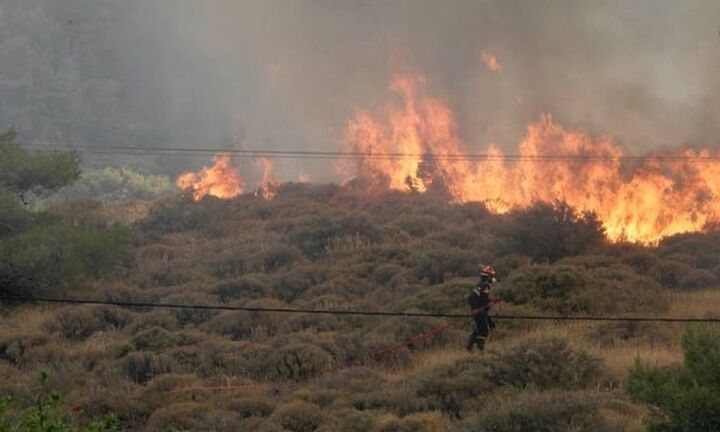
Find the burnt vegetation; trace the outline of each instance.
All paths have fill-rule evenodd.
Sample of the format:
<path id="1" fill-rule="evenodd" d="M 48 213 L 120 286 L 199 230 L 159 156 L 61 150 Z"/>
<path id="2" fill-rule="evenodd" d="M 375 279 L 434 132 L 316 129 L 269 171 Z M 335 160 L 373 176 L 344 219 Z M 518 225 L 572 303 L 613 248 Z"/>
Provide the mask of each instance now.
<path id="1" fill-rule="evenodd" d="M 75 413 L 61 421 L 70 428 L 113 417 L 112 428 L 158 430 L 358 431 L 517 430 L 636 430 L 647 403 L 658 406 L 650 426 L 659 430 L 698 430 L 693 419 L 714 413 L 714 383 L 693 386 L 698 376 L 717 376 L 717 366 L 705 357 L 718 354 L 714 333 L 688 333 L 683 341 L 687 355 L 684 368 L 664 369 L 637 363 L 625 395 L 625 372 L 615 372 L 592 346 L 615 347 L 642 343 L 671 344 L 677 337 L 654 326 L 589 325 L 570 331 L 556 325 L 500 320 L 486 356 L 468 355 L 460 350 L 469 328 L 463 325 L 381 356 L 367 356 L 444 324 L 441 319 L 384 319 L 338 316 L 175 309 L 122 308 L 109 306 L 32 306 L 4 300 L 0 349 L 0 393 L 13 396 L 16 402 L 3 408 L 8 425 L 21 420 L 33 397 L 33 380 L 39 370 L 50 371 L 42 385 L 66 396 L 63 402 Z M 720 277 L 720 238 L 717 232 L 673 236 L 654 247 L 608 243 L 594 214 L 579 213 L 562 202 L 542 203 L 504 215 L 493 214 L 481 204 L 452 204 L 440 194 L 390 192 L 370 197 L 358 189 L 327 185 L 284 184 L 272 201 L 249 195 L 226 201 L 209 197 L 197 202 L 175 195 L 155 200 L 146 216 L 128 225 L 110 221 L 100 204 L 86 201 L 58 203 L 42 211 L 30 211 L 23 202 L 24 193 L 50 192 L 76 176 L 69 154 L 36 161 L 13 144 L 11 135 L 3 135 L 0 149 L 47 171 L 44 175 L 0 179 L 0 275 L 3 294 L 48 295 L 122 301 L 353 310 L 384 310 L 466 313 L 466 295 L 475 283 L 479 263 L 494 263 L 502 280 L 494 295 L 505 301 L 502 313 L 596 315 L 663 315 L 671 309 L 673 295 L 715 287 Z M 694 407 L 692 420 L 683 412 L 685 405 Z M 236 390 L 212 391 L 217 386 L 232 386 Z M 680 400 L 667 396 L 677 390 Z"/>

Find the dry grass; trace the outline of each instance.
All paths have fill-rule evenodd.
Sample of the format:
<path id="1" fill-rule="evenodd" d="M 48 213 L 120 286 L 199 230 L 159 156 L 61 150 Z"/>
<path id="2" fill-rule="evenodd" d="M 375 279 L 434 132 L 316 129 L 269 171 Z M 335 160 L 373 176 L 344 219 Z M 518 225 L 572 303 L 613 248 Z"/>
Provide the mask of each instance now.
<path id="1" fill-rule="evenodd" d="M 688 292 L 674 292 L 670 294 L 670 301 L 671 301 L 669 314 L 672 316 L 689 317 L 720 317 L 720 289 L 703 290 Z"/>

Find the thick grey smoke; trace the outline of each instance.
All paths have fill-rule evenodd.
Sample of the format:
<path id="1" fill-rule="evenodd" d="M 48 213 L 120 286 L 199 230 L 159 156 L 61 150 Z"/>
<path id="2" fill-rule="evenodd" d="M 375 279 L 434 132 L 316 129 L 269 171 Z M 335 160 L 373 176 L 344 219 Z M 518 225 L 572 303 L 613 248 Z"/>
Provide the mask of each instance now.
<path id="1" fill-rule="evenodd" d="M 101 34 L 104 62 L 99 68 L 118 82 L 120 99 L 133 122 L 144 122 L 146 134 L 137 141 L 150 144 L 215 147 L 231 144 L 241 147 L 288 149 L 338 149 L 345 123 L 358 107 L 380 106 L 389 96 L 387 86 L 394 73 L 411 71 L 425 76 L 430 93 L 448 102 L 456 113 L 461 134 L 469 151 L 481 151 L 492 142 L 511 152 L 525 132 L 525 125 L 547 112 L 568 128 L 581 128 L 613 137 L 635 153 L 685 144 L 717 147 L 720 137 L 720 6 L 716 0 L 594 0 L 452 0 L 364 0 L 253 0 L 92 0 L 109 6 L 112 13 L 104 27 L 92 30 Z M 31 0 L 76 23 L 96 19 L 85 11 L 86 0 Z M 325 164 L 287 162 L 284 169 L 286 179 L 304 171 L 321 180 L 320 172 L 331 175 Z M 482 51 L 496 55 L 502 69 L 492 73 L 483 62 Z"/>

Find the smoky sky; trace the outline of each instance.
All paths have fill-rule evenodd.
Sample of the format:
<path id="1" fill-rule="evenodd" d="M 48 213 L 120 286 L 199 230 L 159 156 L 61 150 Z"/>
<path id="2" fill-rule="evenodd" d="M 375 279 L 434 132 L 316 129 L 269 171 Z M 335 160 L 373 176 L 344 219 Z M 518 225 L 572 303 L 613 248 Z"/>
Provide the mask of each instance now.
<path id="1" fill-rule="evenodd" d="M 634 153 L 681 145 L 717 146 L 720 137 L 720 4 L 715 0 L 594 0 L 491 0 L 481 1 L 393 0 L 245 0 L 117 0 L 114 24 L 107 29 L 108 68 L 117 78 L 137 114 L 156 125 L 162 138 L 178 146 L 338 150 L 345 124 L 358 108 L 381 107 L 391 96 L 387 87 L 393 75 L 402 72 L 425 76 L 428 94 L 448 103 L 456 115 L 460 134 L 468 151 L 481 151 L 491 142 L 511 152 L 525 133 L 526 125 L 546 112 L 565 127 L 585 129 L 595 134 L 609 135 Z M 286 161 L 284 170 L 292 175 L 304 172 L 318 175 L 326 166 Z M 500 72 L 490 72 L 483 62 L 481 52 L 494 53 L 501 66 Z"/>

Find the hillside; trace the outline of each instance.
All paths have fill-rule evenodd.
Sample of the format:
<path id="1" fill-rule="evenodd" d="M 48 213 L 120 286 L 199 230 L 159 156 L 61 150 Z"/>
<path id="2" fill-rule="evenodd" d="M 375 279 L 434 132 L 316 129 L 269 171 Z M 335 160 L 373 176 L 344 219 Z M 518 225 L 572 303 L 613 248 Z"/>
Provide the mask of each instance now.
<path id="1" fill-rule="evenodd" d="M 682 366 L 684 324 L 529 321 L 500 319 L 484 354 L 465 352 L 463 347 L 471 326 L 466 322 L 392 352 L 369 356 L 445 324 L 440 318 L 369 317 L 171 309 L 126 308 L 98 305 L 55 306 L 10 303 L 0 320 L 0 394 L 16 396 L 21 407 L 32 399 L 39 370 L 50 372 L 45 386 L 65 396 L 63 404 L 80 423 L 112 414 L 118 417 L 120 430 L 201 430 L 310 431 L 569 430 L 640 431 L 658 413 L 624 391 L 636 359 L 658 366 Z M 168 196 L 149 204 L 104 205 L 90 201 L 70 201 L 54 206 L 48 213 L 79 230 L 123 230 L 125 252 L 103 271 L 76 278 L 61 288 L 50 279 L 25 286 L 25 294 L 135 302 L 347 310 L 467 313 L 466 296 L 476 281 L 479 263 L 493 263 L 501 278 L 492 296 L 505 301 L 492 313 L 521 314 L 636 316 L 710 316 L 720 296 L 716 289 L 720 272 L 720 233 L 675 235 L 652 247 L 607 242 L 593 215 L 579 215 L 562 203 L 539 205 L 497 216 L 478 204 L 452 204 L 441 195 L 392 192 L 371 196 L 348 187 L 288 183 L 280 187 L 272 201 L 249 195 L 226 201 L 208 197 L 196 203 L 188 197 Z M 116 243 L 94 244 L 100 257 L 103 247 L 116 248 Z"/>

